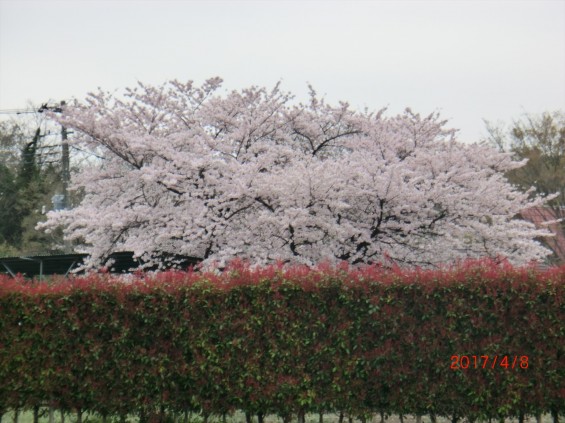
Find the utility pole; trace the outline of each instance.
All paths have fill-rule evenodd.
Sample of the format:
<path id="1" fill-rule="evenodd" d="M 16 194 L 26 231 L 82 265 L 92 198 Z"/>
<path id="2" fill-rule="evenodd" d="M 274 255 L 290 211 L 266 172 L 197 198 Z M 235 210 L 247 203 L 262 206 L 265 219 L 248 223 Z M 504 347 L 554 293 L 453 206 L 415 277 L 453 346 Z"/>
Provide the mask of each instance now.
<path id="1" fill-rule="evenodd" d="M 69 209 L 70 207 L 69 189 L 70 179 L 70 166 L 69 149 L 67 129 L 63 124 L 61 128 L 62 162 L 62 176 L 63 194 L 58 194 L 53 196 L 52 200 L 56 210 L 58 210 L 62 205 L 62 209 Z M 59 106 L 50 106 L 46 103 L 42 104 L 38 111 L 40 113 L 48 110 L 61 114 L 65 105 L 65 101 L 61 101 Z M 61 201 L 62 196 L 62 203 Z"/>
<path id="2" fill-rule="evenodd" d="M 69 147 L 67 137 L 67 130 L 65 126 L 62 126 L 61 132 L 62 144 L 62 172 L 63 194 L 63 209 L 70 209 L 70 201 L 68 191 L 70 180 L 70 170 Z M 61 111 L 64 106 L 65 102 L 61 100 Z"/>

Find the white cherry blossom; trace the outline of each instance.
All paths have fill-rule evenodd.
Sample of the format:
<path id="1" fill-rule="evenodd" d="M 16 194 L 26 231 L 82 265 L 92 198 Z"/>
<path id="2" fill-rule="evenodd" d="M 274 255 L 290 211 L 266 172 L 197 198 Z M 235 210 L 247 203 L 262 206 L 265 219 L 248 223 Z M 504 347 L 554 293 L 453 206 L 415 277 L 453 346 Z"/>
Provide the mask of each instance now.
<path id="1" fill-rule="evenodd" d="M 259 265 L 275 261 L 307 263 L 346 260 L 354 264 L 382 261 L 385 256 L 402 265 L 432 265 L 468 257 L 505 256 L 518 265 L 549 254 L 535 239 L 549 234 L 515 217 L 522 209 L 544 203 L 542 198 L 531 199 L 508 183 L 502 173 L 525 163 L 512 161 L 512 157 L 481 144 L 467 145 L 456 142 L 455 131 L 448 130 L 436 114 L 423 117 L 407 109 L 403 115 L 386 117 L 384 111 L 358 113 L 344 103 L 331 107 L 312 90 L 308 104 L 297 104 L 278 85 L 272 89 L 253 87 L 221 96 L 217 94 L 222 80 L 213 77 L 200 87 L 175 81 L 156 87 L 143 84 L 128 90 L 123 98 L 102 91 L 89 95 L 85 102 L 69 104 L 62 115 L 52 117 L 74 131 L 75 142 L 94 150 L 103 159 L 83 169 L 74 179 L 74 187 L 86 193 L 81 203 L 72 209 L 49 213 L 43 229 L 50 230 L 63 225 L 67 239 L 80 243 L 80 250 L 90 254 L 92 266 L 114 251 L 130 251 L 149 260 L 163 252 L 204 258 L 206 263 L 226 261 L 237 256 Z"/>

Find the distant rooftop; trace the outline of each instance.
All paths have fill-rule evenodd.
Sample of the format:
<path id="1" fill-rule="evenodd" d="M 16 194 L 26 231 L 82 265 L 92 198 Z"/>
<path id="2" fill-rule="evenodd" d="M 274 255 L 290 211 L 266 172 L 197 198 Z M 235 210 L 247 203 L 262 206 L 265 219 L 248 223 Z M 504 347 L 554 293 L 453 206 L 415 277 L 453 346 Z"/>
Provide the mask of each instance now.
<path id="1" fill-rule="evenodd" d="M 538 228 L 542 229 L 547 229 L 555 235 L 554 237 L 547 237 L 543 240 L 555 253 L 557 261 L 561 264 L 565 264 L 565 208 L 537 207 L 532 207 L 521 212 L 520 214 L 523 219 L 531 222 Z M 557 221 L 563 218 L 563 221 L 559 222 Z"/>
<path id="2" fill-rule="evenodd" d="M 67 275 L 80 266 L 88 255 L 87 254 L 72 253 L 68 254 L 44 255 L 36 255 L 12 257 L 0 257 L 0 273 L 7 274 L 13 276 L 20 274 L 29 278 L 43 277 L 49 275 Z M 129 273 L 131 270 L 139 267 L 141 262 L 133 257 L 133 252 L 114 252 L 107 258 L 113 260 L 113 264 L 107 269 L 112 273 Z M 200 260 L 196 258 L 190 257 L 179 256 L 174 258 L 180 260 L 180 267 L 186 267 L 197 264 Z"/>

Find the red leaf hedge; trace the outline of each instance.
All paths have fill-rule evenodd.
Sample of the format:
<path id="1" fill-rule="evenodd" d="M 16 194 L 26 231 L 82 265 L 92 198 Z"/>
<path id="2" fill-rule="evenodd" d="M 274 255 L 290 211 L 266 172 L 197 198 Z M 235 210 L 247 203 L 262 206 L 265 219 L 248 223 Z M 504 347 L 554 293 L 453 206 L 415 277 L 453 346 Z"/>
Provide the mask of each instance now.
<path id="1" fill-rule="evenodd" d="M 316 269 L 271 267 L 253 270 L 238 262 L 221 273 L 171 272 L 135 276 L 132 281 L 121 281 L 102 274 L 44 283 L 4 278 L 0 280 L 0 410 L 48 404 L 58 408 L 87 410 L 107 416 L 137 412 L 201 410 L 205 413 L 225 413 L 237 409 L 255 413 L 275 413 L 285 417 L 296 412 L 346 411 L 358 415 L 376 412 L 452 415 L 484 418 L 543 412 L 563 413 L 565 406 L 565 267 L 542 271 L 529 268 L 518 269 L 481 260 L 438 271 L 368 268 L 356 269 L 322 266 Z"/>

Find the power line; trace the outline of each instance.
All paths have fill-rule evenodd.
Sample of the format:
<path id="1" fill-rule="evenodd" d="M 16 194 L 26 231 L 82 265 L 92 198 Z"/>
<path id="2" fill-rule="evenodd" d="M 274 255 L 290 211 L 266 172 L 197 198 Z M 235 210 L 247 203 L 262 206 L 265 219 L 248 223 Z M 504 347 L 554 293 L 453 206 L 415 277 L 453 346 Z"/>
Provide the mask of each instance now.
<path id="1" fill-rule="evenodd" d="M 0 114 L 14 114 L 18 115 L 20 114 L 37 113 L 38 111 L 39 110 L 29 109 L 2 109 L 4 110 L 0 110 Z"/>
<path id="2" fill-rule="evenodd" d="M 44 103 L 37 109 L 32 109 L 28 108 L 24 109 L 23 108 L 17 109 L 18 108 L 8 109 L 0 109 L 0 114 L 19 114 L 38 113 L 42 113 L 45 111 L 50 110 L 54 112 L 58 113 L 62 112 L 62 107 L 64 103 L 59 106 L 49 106 L 48 103 Z"/>
<path id="3" fill-rule="evenodd" d="M 70 148 L 77 150 L 88 155 L 94 156 L 95 157 L 99 159 L 106 160 L 106 158 L 98 155 L 91 151 L 87 151 L 77 147 L 73 145 L 70 145 Z"/>

